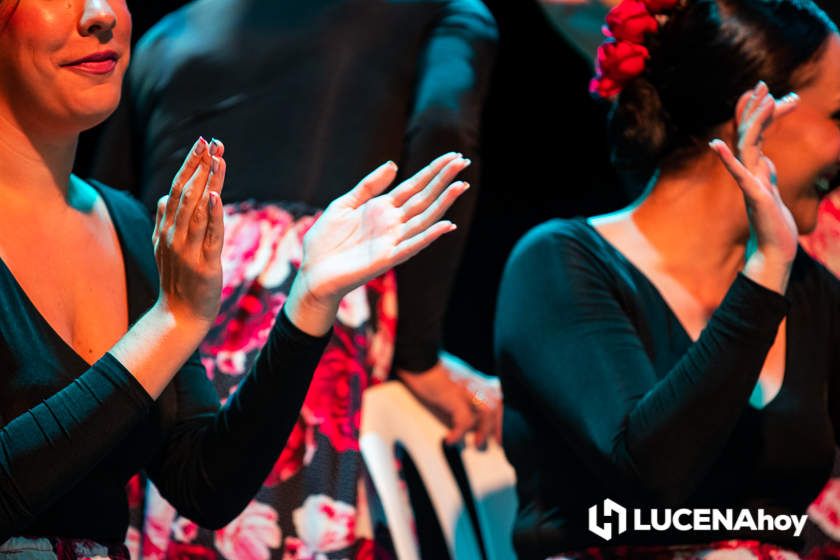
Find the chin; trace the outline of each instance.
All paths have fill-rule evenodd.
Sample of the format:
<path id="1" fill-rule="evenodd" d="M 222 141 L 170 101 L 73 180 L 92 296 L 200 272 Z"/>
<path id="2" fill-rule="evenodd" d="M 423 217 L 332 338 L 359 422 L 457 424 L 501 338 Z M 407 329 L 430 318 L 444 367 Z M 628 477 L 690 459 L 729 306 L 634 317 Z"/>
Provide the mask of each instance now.
<path id="1" fill-rule="evenodd" d="M 794 219 L 797 226 L 798 232 L 801 235 L 807 235 L 811 233 L 816 229 L 818 218 L 819 202 L 814 203 L 809 203 L 807 208 L 799 209 L 794 215 Z"/>
<path id="2" fill-rule="evenodd" d="M 73 120 L 77 123 L 80 131 L 87 130 L 94 127 L 103 122 L 117 109 L 120 99 L 120 90 L 118 89 L 112 92 L 102 92 L 98 95 L 94 96 L 79 103 L 75 103 L 71 112 L 73 116 Z"/>

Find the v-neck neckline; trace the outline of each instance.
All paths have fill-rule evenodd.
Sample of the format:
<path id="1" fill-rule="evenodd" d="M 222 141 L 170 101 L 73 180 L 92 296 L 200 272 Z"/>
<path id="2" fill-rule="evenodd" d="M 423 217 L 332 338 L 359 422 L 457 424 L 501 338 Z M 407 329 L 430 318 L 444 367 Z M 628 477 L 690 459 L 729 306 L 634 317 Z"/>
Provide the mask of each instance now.
<path id="1" fill-rule="evenodd" d="M 574 219 L 583 224 L 595 237 L 597 241 L 611 252 L 630 270 L 637 276 L 642 278 L 669 315 L 672 322 L 677 325 L 679 334 L 691 345 L 697 342 L 691 336 L 673 309 L 652 280 L 621 251 L 590 223 L 587 217 L 578 217 Z M 754 406 L 748 399 L 746 404 L 755 412 L 762 412 L 766 410 L 777 402 L 788 384 L 788 380 L 790 348 L 790 338 L 789 334 L 790 317 L 785 322 L 783 335 L 785 340 L 785 354 L 783 362 L 783 374 L 780 386 L 775 395 L 760 408 Z"/>
<path id="2" fill-rule="evenodd" d="M 26 306 L 30 309 L 31 313 L 47 332 L 59 343 L 63 350 L 87 368 L 93 365 L 86 359 L 66 340 L 58 332 L 38 308 L 24 289 L 4 259 L 0 256 L 0 266 L 7 273 Z M 119 224 L 113 219 L 114 213 L 113 208 L 107 196 L 95 183 L 79 179 L 96 190 L 105 205 L 107 216 L 112 228 L 116 234 L 120 252 L 120 256 L 126 293 L 126 313 L 127 323 L 131 325 L 131 284 L 128 272 L 127 253 L 125 246 L 124 235 Z"/>

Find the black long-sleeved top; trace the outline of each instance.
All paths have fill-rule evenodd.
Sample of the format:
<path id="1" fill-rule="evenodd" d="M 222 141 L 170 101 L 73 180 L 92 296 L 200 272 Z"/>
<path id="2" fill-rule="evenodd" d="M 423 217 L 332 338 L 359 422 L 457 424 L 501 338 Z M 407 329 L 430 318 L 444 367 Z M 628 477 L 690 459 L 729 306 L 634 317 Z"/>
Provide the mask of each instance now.
<path id="1" fill-rule="evenodd" d="M 225 142 L 228 171 L 223 197 L 227 203 L 250 199 L 298 202 L 322 208 L 387 159 L 400 163 L 400 181 L 446 151 L 460 151 L 475 162 L 461 176 L 473 186 L 447 213 L 460 228 L 397 269 L 400 312 L 394 364 L 411 371 L 423 371 L 437 363 L 445 308 L 478 192 L 480 115 L 495 53 L 497 34 L 495 21 L 480 0 L 302 0 L 278 2 L 262 0 L 198 0 L 165 17 L 138 42 L 128 75 L 124 101 L 104 133 L 93 176 L 134 192 L 152 211 L 159 196 L 164 195 L 188 148 L 199 134 L 219 137 Z"/>
<path id="2" fill-rule="evenodd" d="M 539 558 L 592 545 L 700 543 L 733 538 L 759 539 L 798 549 L 803 543 L 790 532 L 627 532 L 607 542 L 587 530 L 587 509 L 608 497 L 627 507 L 678 507 L 763 508 L 769 514 L 802 514 L 823 487 L 831 471 L 840 416 L 840 282 L 800 249 L 785 296 L 766 289 L 740 273 L 694 343 L 652 283 L 583 219 L 549 221 L 532 231 L 518 244 L 507 265 L 500 290 L 496 324 L 497 363 L 505 397 L 503 446 L 518 475 L 519 508 L 513 540 L 521 559 Z M 760 410 L 748 404 L 767 353 L 786 315 L 786 369 L 779 393 Z"/>
<path id="3" fill-rule="evenodd" d="M 329 336 L 316 338 L 301 332 L 281 313 L 253 369 L 222 409 L 196 353 L 179 371 L 156 402 L 109 352 L 91 366 L 62 340 L 35 308 L 4 264 L 0 265 L 0 427 L 0 543 L 13 535 L 74 537 L 122 541 L 129 522 L 125 484 L 136 471 L 145 468 L 164 496 L 185 515 L 208 527 L 219 527 L 233 518 L 255 495 L 292 430 L 316 366 Z M 130 324 L 135 322 L 157 299 L 158 281 L 151 240 L 151 225 L 143 208 L 127 195 L 100 185 L 99 189 L 118 234 L 124 259 Z"/>

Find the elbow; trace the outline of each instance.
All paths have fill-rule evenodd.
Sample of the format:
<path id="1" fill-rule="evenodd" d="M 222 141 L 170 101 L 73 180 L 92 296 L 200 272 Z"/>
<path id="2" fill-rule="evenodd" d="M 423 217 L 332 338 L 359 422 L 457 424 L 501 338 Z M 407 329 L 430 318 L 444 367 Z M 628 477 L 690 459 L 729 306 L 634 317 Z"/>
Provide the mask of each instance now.
<path id="1" fill-rule="evenodd" d="M 685 504 L 694 490 L 694 485 L 681 475 L 679 469 L 674 468 L 660 457 L 641 463 L 633 458 L 625 445 L 618 445 L 611 453 L 610 461 L 617 469 L 617 495 L 622 495 L 633 501 L 655 508 L 676 508 Z"/>
<path id="2" fill-rule="evenodd" d="M 479 143 L 479 117 L 477 113 L 474 117 L 469 114 L 478 108 L 468 108 L 461 106 L 457 103 L 448 103 L 440 101 L 426 107 L 412 118 L 408 125 L 407 132 L 408 139 L 420 135 L 428 138 L 428 143 L 431 144 L 456 148 L 468 155 L 472 155 Z"/>

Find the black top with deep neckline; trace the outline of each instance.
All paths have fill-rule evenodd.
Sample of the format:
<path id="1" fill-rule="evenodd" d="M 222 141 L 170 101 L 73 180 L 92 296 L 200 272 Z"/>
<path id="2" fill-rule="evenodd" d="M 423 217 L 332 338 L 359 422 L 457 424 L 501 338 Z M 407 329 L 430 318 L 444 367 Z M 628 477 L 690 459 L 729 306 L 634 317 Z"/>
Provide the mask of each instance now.
<path id="1" fill-rule="evenodd" d="M 630 544 L 690 544 L 737 538 L 762 540 L 797 549 L 804 543 L 790 531 L 755 531 L 635 532 L 630 530 L 606 542 L 588 530 L 588 508 L 609 497 L 626 507 L 643 507 L 763 508 L 769 514 L 803 514 L 830 476 L 840 418 L 840 343 L 840 282 L 800 248 L 785 296 L 763 287 L 739 273 L 698 339 L 693 341 L 651 281 L 583 218 L 547 222 L 526 235 L 512 254 L 504 274 L 497 307 L 496 338 L 497 365 L 505 394 L 504 449 L 518 473 L 519 510 L 514 531 L 515 548 L 522 559 L 539 558 L 590 546 Z M 785 377 L 778 394 L 760 410 L 747 403 L 784 317 L 788 317 Z"/>
<path id="2" fill-rule="evenodd" d="M 624 264 L 625 266 L 634 271 L 635 275 L 639 278 L 647 285 L 669 314 L 675 325 L 675 335 L 678 336 L 680 331 L 688 343 L 692 344 L 697 341 L 691 336 L 678 316 L 660 290 L 652 280 L 639 267 L 611 242 L 588 220 L 582 220 L 582 223 L 589 227 L 592 231 L 610 251 L 614 254 L 615 258 Z M 762 410 L 774 402 L 780 395 L 784 387 L 784 377 L 783 375 L 782 383 L 778 391 L 771 400 L 767 402 L 761 407 L 755 407 L 752 403 L 748 401 L 748 405 L 758 410 Z M 786 375 L 789 365 L 788 358 L 789 354 L 786 350 L 784 360 L 784 374 Z M 789 341 L 789 336 L 785 328 L 785 349 Z"/>
<path id="3" fill-rule="evenodd" d="M 330 334 L 315 338 L 297 329 L 282 311 L 253 369 L 222 408 L 196 352 L 185 364 L 159 398 L 154 402 L 132 375 L 108 352 L 91 366 L 49 325 L 3 263 L 0 267 L 0 358 L 3 374 L 0 378 L 0 542 L 14 535 L 86 538 L 105 541 L 123 541 L 129 521 L 125 484 L 133 474 L 144 468 L 166 498 L 183 513 L 206 527 L 219 527 L 233 518 L 254 497 L 293 428 L 314 371 Z M 157 296 L 158 283 L 151 239 L 152 226 L 143 208 L 128 195 L 97 184 L 117 233 L 123 256 L 130 325 L 152 306 Z"/>

